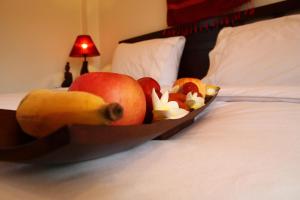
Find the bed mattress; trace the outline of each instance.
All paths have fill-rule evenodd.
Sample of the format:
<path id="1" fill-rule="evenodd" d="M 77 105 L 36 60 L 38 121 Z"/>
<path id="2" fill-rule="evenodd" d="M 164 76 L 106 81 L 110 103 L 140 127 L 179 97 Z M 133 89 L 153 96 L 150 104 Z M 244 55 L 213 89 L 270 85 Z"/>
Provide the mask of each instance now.
<path id="1" fill-rule="evenodd" d="M 182 131 L 177 136 L 165 141 L 150 141 L 131 150 L 103 158 L 76 164 L 52 167 L 25 165 L 0 162 L 0 188 L 1 198 L 6 199 L 120 199 L 172 199 L 300 199 L 300 136 L 299 132 L 300 110 L 299 98 L 295 95 L 288 99 L 289 89 L 280 88 L 271 92 L 273 97 L 262 91 L 262 96 L 256 89 L 255 96 L 251 94 L 251 88 L 234 96 L 232 90 L 237 91 L 237 88 L 224 88 L 216 100 L 197 123 Z M 0 107 L 14 109 L 24 94 L 9 94 L 1 97 Z M 286 93 L 285 98 L 277 98 L 275 93 L 281 94 Z"/>

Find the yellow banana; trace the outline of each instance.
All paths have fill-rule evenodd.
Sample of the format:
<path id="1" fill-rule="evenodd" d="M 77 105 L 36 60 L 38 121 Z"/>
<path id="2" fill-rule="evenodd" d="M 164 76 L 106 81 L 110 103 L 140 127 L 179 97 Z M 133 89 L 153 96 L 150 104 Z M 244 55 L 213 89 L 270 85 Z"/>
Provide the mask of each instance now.
<path id="1" fill-rule="evenodd" d="M 40 138 L 46 136 L 60 128 L 66 125 L 71 124 L 103 125 L 108 125 L 113 121 L 120 119 L 123 114 L 123 108 L 117 103 L 108 104 L 100 97 L 86 92 L 68 91 L 35 90 L 29 93 L 21 102 L 17 109 L 16 114 L 17 120 L 24 132 L 25 132 L 32 136 Z"/>

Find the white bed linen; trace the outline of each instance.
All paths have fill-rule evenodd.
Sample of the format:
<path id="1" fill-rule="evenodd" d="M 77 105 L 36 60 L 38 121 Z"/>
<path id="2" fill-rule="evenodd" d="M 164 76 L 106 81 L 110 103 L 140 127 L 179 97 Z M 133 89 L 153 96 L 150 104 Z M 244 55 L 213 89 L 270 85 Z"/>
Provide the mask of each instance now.
<path id="1" fill-rule="evenodd" d="M 295 200 L 300 198 L 300 104 L 293 101 L 277 101 L 277 96 L 270 101 L 257 102 L 261 96 L 257 95 L 253 101 L 254 95 L 247 99 L 248 94 L 244 95 L 236 89 L 234 91 L 244 98 L 238 101 L 232 94 L 233 88 L 224 88 L 216 102 L 209 107 L 207 114 L 192 126 L 169 140 L 163 141 L 150 141 L 131 150 L 104 158 L 72 165 L 56 167 L 41 167 L 0 162 L 0 193 L 1 199 L 62 199 L 150 199 L 184 199 L 207 199 L 211 200 L 230 199 L 263 199 L 280 200 L 284 199 Z"/>
<path id="2" fill-rule="evenodd" d="M 18 93 L 8 93 L 0 94 L 0 109 L 15 110 L 16 110 L 21 100 L 25 97 L 28 92 L 20 92 Z M 65 91 L 69 89 L 67 88 L 54 88 L 50 90 L 57 91 Z"/>
<path id="3" fill-rule="evenodd" d="M 227 27 L 221 30 L 218 36 L 216 44 L 214 48 L 209 54 L 210 64 L 208 73 L 203 82 L 205 82 L 223 87 L 228 86 L 286 86 L 300 85 L 300 61 L 299 57 L 300 47 L 300 34 L 298 34 L 300 30 L 300 14 L 297 15 L 291 15 L 262 21 L 234 27 Z"/>
<path id="4" fill-rule="evenodd" d="M 22 93 L 12 93 L 4 94 L 0 94 L 0 109 L 15 110 L 18 106 L 22 98 L 24 98 L 26 94 L 26 92 Z"/>

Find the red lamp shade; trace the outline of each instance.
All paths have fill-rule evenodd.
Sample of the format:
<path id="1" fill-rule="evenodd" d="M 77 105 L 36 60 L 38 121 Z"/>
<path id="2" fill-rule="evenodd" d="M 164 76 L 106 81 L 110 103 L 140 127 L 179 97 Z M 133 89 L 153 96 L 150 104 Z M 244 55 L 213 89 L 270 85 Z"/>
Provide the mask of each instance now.
<path id="1" fill-rule="evenodd" d="M 76 39 L 72 49 L 70 53 L 70 57 L 88 57 L 99 56 L 100 54 L 95 45 L 92 39 L 89 35 L 78 35 Z"/>

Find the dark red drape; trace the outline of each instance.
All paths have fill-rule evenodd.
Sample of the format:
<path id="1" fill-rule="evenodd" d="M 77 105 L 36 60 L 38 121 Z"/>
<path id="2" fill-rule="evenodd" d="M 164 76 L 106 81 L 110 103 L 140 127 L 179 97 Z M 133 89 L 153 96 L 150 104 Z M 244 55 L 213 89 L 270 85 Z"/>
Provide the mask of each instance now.
<path id="1" fill-rule="evenodd" d="M 173 26 L 183 24 L 194 22 L 204 18 L 216 16 L 221 14 L 229 10 L 241 5 L 251 0 L 167 0 L 167 6 L 168 10 L 167 17 L 167 22 L 169 26 Z"/>

